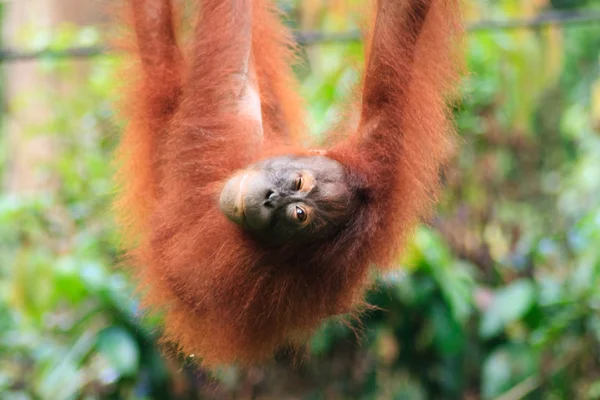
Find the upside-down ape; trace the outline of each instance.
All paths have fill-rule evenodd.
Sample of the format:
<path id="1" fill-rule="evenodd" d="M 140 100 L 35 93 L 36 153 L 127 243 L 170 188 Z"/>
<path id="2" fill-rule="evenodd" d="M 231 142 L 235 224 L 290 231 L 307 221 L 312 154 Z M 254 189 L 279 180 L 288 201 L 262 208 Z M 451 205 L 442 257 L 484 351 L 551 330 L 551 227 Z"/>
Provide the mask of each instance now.
<path id="1" fill-rule="evenodd" d="M 290 38 L 269 0 L 202 0 L 197 6 L 197 18 L 190 34 L 180 35 L 172 0 L 128 0 L 136 61 L 123 81 L 129 88 L 123 107 L 130 124 L 120 146 L 122 195 L 118 204 L 130 250 L 130 256 L 142 283 L 145 305 L 165 313 L 165 338 L 179 344 L 182 351 L 196 356 L 207 367 L 228 363 L 250 364 L 266 359 L 282 346 L 299 347 L 327 317 L 355 313 L 362 306 L 371 268 L 391 268 L 413 226 L 429 212 L 439 187 L 439 171 L 448 158 L 453 136 L 448 99 L 457 82 L 457 45 L 461 32 L 457 0 L 378 0 L 375 24 L 368 47 L 359 127 L 324 150 L 309 150 L 296 143 L 303 142 L 301 106 L 290 65 L 294 55 Z"/>

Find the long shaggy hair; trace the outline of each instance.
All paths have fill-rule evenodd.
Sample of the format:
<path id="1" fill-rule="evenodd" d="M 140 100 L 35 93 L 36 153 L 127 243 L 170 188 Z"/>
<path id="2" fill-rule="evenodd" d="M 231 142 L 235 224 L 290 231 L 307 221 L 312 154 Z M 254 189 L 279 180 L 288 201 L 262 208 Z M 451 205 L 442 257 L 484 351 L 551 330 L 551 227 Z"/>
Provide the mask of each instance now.
<path id="1" fill-rule="evenodd" d="M 129 0 L 123 14 L 134 38 L 126 48 L 131 59 L 121 77 L 126 90 L 121 109 L 129 122 L 119 150 L 121 192 L 117 204 L 129 262 L 135 269 L 146 307 L 165 313 L 165 339 L 176 342 L 185 354 L 195 354 L 206 368 L 226 363 L 252 364 L 269 358 L 281 345 L 301 346 L 326 318 L 360 311 L 371 268 L 390 269 L 415 225 L 430 212 L 439 190 L 439 172 L 451 153 L 453 133 L 448 98 L 456 87 L 460 64 L 457 57 L 461 33 L 458 0 L 406 0 L 400 3 L 384 0 L 378 2 L 377 22 L 368 47 L 360 127 L 327 150 L 327 155 L 345 166 L 351 186 L 356 188 L 360 204 L 347 227 L 329 240 L 307 245 L 289 244 L 273 248 L 264 247 L 225 218 L 218 209 L 218 196 L 224 180 L 237 170 L 271 154 L 309 154 L 297 144 L 304 140 L 302 104 L 290 65 L 295 59 L 290 33 L 282 26 L 278 12 L 268 0 L 236 0 L 237 7 L 219 0 L 203 0 L 189 41 L 172 0 Z M 240 39 L 246 26 L 252 34 L 250 55 L 260 92 L 262 137 L 251 133 L 258 121 L 238 113 L 228 95 L 235 89 L 230 78 L 248 46 Z"/>

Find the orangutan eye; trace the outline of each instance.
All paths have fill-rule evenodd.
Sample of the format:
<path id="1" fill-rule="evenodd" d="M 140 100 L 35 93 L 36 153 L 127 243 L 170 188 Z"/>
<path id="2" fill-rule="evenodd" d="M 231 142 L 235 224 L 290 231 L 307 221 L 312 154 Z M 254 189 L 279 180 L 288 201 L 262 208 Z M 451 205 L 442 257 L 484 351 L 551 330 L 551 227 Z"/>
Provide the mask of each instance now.
<path id="1" fill-rule="evenodd" d="M 294 183 L 295 185 L 295 190 L 300 191 L 303 185 L 303 181 L 302 177 L 297 177 L 299 178 L 296 178 Z"/>
<path id="2" fill-rule="evenodd" d="M 304 222 L 306 220 L 307 216 L 306 211 L 302 208 L 298 206 L 296 206 L 295 209 L 295 216 L 300 222 Z"/>

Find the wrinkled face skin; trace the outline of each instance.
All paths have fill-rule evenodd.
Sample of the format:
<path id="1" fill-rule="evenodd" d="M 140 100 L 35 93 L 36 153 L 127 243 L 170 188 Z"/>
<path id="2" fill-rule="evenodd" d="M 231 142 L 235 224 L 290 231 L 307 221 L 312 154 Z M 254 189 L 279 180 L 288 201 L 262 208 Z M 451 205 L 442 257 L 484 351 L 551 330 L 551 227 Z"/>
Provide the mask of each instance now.
<path id="1" fill-rule="evenodd" d="M 349 219 L 353 211 L 354 195 L 347 182 L 345 169 L 338 162 L 323 156 L 298 157 L 290 156 L 283 156 L 270 159 L 254 164 L 230 178 L 223 188 L 220 197 L 220 209 L 229 219 L 256 237 L 271 243 L 282 243 L 290 241 L 306 241 L 325 238 L 333 234 L 343 227 Z"/>

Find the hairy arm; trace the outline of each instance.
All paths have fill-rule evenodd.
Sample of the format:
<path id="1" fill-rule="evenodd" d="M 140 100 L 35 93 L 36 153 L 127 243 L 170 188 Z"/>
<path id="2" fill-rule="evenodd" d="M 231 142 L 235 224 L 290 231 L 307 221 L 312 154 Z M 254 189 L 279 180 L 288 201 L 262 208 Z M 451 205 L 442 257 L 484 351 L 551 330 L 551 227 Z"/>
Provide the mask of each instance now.
<path id="1" fill-rule="evenodd" d="M 147 103 L 146 112 L 146 117 L 162 123 L 171 116 L 176 107 L 178 95 L 180 91 L 182 59 L 176 39 L 173 20 L 173 9 L 172 0 L 151 1 L 147 0 L 130 0 L 133 17 L 133 23 L 146 91 L 144 95 Z"/>
<path id="2" fill-rule="evenodd" d="M 449 156 L 453 140 L 453 129 L 449 97 L 456 89 L 461 65 L 459 61 L 461 33 L 459 0 L 379 0 L 377 4 L 377 15 L 369 50 L 363 87 L 361 119 L 357 133 L 343 151 L 348 152 L 348 148 L 359 154 L 360 161 L 369 176 L 368 180 L 389 193 L 398 185 L 398 179 L 409 180 L 416 187 L 430 187 L 423 190 L 432 192 L 439 173 L 439 169 Z"/>
<path id="3" fill-rule="evenodd" d="M 390 266 L 416 223 L 430 215 L 440 187 L 440 171 L 448 161 L 453 149 L 454 131 L 450 98 L 456 90 L 460 75 L 462 29 L 459 0 L 379 0 L 376 20 L 369 49 L 363 88 L 361 120 L 357 132 L 346 141 L 330 150 L 331 156 L 340 160 L 357 181 L 370 206 L 368 210 L 369 237 L 386 239 L 385 243 L 374 242 L 372 263 L 382 266 Z"/>
<path id="4" fill-rule="evenodd" d="M 403 1 L 379 0 L 375 25 L 370 46 L 370 51 L 365 78 L 366 83 L 363 92 L 363 104 L 362 117 L 367 120 L 377 116 L 381 112 L 389 112 L 388 108 L 394 108 L 402 101 L 411 80 L 417 42 L 422 31 L 433 0 L 407 0 Z"/>
<path id="5" fill-rule="evenodd" d="M 398 131 L 405 113 L 410 109 L 407 105 L 409 88 L 413 77 L 415 54 L 418 41 L 431 7 L 431 3 L 437 0 L 379 0 L 377 6 L 377 16 L 370 46 L 370 53 L 365 74 L 362 103 L 361 124 L 359 130 L 366 131 L 362 144 L 368 149 L 382 150 L 386 152 L 399 151 L 397 146 L 401 144 L 401 136 Z M 386 150 L 376 144 L 386 142 Z M 373 157 L 380 158 L 382 154 L 372 154 Z"/>
<path id="6" fill-rule="evenodd" d="M 179 109 L 173 119 L 166 161 L 166 172 L 169 176 L 169 183 L 177 183 L 182 189 L 201 186 L 224 178 L 234 170 L 244 166 L 257 155 L 262 143 L 262 131 L 260 101 L 251 55 L 252 0 L 206 0 L 201 3 L 192 40 L 193 44 Z"/>
<path id="7" fill-rule="evenodd" d="M 303 123 L 304 117 L 304 105 L 298 90 L 298 85 L 292 67 L 296 57 L 294 53 L 295 49 L 292 35 L 281 21 L 281 16 L 276 7 L 274 2 L 270 0 L 253 0 L 253 20 L 252 33 L 253 37 L 252 52 L 257 72 L 262 104 L 262 117 L 266 141 L 280 140 L 286 143 L 297 141 L 304 136 L 305 128 Z"/>
<path id="8" fill-rule="evenodd" d="M 116 204 L 122 224 L 125 228 L 125 237 L 132 237 L 134 241 L 148 229 L 149 218 L 158 196 L 160 179 L 159 166 L 164 149 L 167 125 L 176 109 L 179 99 L 183 61 L 175 36 L 172 0 L 128 0 L 124 5 L 122 14 L 126 19 L 132 35 L 125 39 L 127 53 L 132 56 L 119 77 L 126 86 L 122 102 L 123 112 L 129 123 L 121 141 L 117 154 L 120 164 L 118 179 L 122 189 Z"/>

